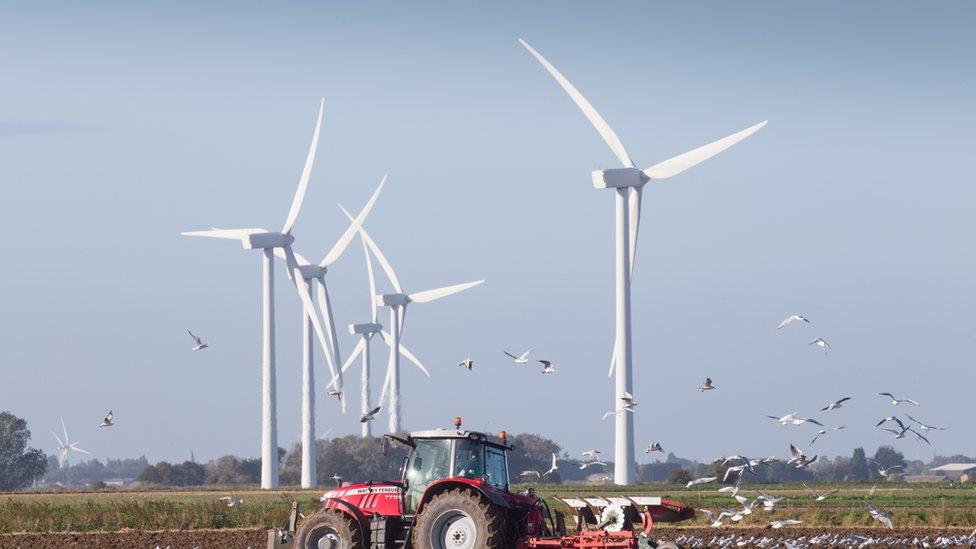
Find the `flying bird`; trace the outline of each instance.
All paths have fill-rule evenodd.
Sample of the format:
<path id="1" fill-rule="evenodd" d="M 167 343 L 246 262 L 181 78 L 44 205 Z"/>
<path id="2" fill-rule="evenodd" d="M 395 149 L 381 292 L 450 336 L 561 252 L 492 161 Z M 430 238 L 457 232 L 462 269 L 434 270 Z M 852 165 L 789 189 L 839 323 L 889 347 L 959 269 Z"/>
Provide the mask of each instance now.
<path id="1" fill-rule="evenodd" d="M 594 460 L 598 460 L 599 458 L 599 454 L 601 454 L 601 451 L 597 450 L 593 450 L 583 451 L 581 455 L 585 457 L 589 457 Z"/>
<path id="2" fill-rule="evenodd" d="M 234 507 L 240 505 L 244 503 L 243 499 L 238 499 L 231 496 L 220 497 L 218 501 L 223 501 L 229 507 Z"/>
<path id="3" fill-rule="evenodd" d="M 906 417 L 913 422 L 918 424 L 920 429 L 924 431 L 935 430 L 948 430 L 944 427 L 939 427 L 927 425 L 907 414 L 906 413 Z"/>
<path id="4" fill-rule="evenodd" d="M 791 442 L 790 447 L 791 458 L 786 462 L 789 464 L 794 465 L 795 468 L 800 469 L 804 468 L 817 460 L 818 456 L 815 455 L 813 458 L 808 458 L 802 451 L 795 447 Z"/>
<path id="5" fill-rule="evenodd" d="M 701 478 L 693 479 L 687 483 L 686 488 L 689 488 L 695 485 L 707 483 L 717 480 L 717 477 L 703 477 Z"/>
<path id="6" fill-rule="evenodd" d="M 785 526 L 801 524 L 803 521 L 792 519 L 787 519 L 783 520 L 775 520 L 770 523 L 770 527 L 774 529 L 779 529 Z"/>
<path id="7" fill-rule="evenodd" d="M 796 415 L 796 411 L 781 417 L 767 415 L 767 417 L 775 420 L 782 425 L 801 425 L 808 422 L 822 426 L 824 425 L 814 419 L 804 417 Z"/>
<path id="8" fill-rule="evenodd" d="M 633 400 L 633 396 L 628 392 L 624 392 L 624 395 L 620 399 L 622 403 L 621 407 L 623 411 L 634 413 L 634 407 L 638 404 Z"/>
<path id="9" fill-rule="evenodd" d="M 808 319 L 800 315 L 796 314 L 791 314 L 778 325 L 778 329 L 781 329 L 795 321 L 801 321 L 807 323 L 811 323 Z"/>
<path id="10" fill-rule="evenodd" d="M 542 476 L 538 471 L 534 470 L 529 470 L 521 472 L 518 476 L 521 477 L 528 477 L 533 476 L 541 480 L 541 476 Z"/>
<path id="11" fill-rule="evenodd" d="M 543 374 L 550 374 L 555 372 L 556 368 L 552 365 L 550 361 L 544 360 L 537 361 L 543 364 L 543 368 L 541 372 Z"/>
<path id="12" fill-rule="evenodd" d="M 552 453 L 552 456 L 551 465 L 550 469 L 545 472 L 542 476 L 547 476 L 553 473 L 558 470 L 558 468 L 556 454 Z"/>
<path id="13" fill-rule="evenodd" d="M 818 439 L 818 438 L 830 432 L 838 430 L 845 429 L 847 425 L 841 425 L 843 426 L 833 427 L 829 429 L 822 429 L 817 432 L 813 438 L 810 443 L 811 447 Z"/>
<path id="14" fill-rule="evenodd" d="M 369 421 L 374 420 L 376 415 L 380 412 L 381 406 L 377 406 L 371 410 L 361 416 L 360 421 L 361 423 L 365 423 Z"/>
<path id="15" fill-rule="evenodd" d="M 814 345 L 818 347 L 823 348 L 826 354 L 830 347 L 826 340 L 820 337 L 818 337 L 809 343 L 809 345 Z"/>
<path id="16" fill-rule="evenodd" d="M 828 404 L 819 411 L 827 411 L 837 409 L 843 407 L 843 403 L 851 399 L 850 397 L 845 397 Z"/>
<path id="17" fill-rule="evenodd" d="M 645 450 L 645 453 L 659 452 L 663 453 L 663 449 L 662 445 L 658 442 L 650 443 Z"/>
<path id="18" fill-rule="evenodd" d="M 110 427 L 114 425 L 114 415 L 112 410 L 110 410 L 101 423 L 99 427 Z"/>
<path id="19" fill-rule="evenodd" d="M 910 399 L 898 399 L 890 393 L 886 392 L 883 392 L 878 394 L 881 396 L 888 396 L 891 400 L 892 405 L 897 405 L 901 403 L 908 403 L 919 407 L 919 403 L 917 401 Z"/>
<path id="20" fill-rule="evenodd" d="M 515 364 L 527 364 L 528 360 L 528 355 L 533 351 L 532 347 L 519 356 L 515 356 L 507 351 L 504 351 L 505 354 L 513 359 Z"/>
<path id="21" fill-rule="evenodd" d="M 601 420 L 605 421 L 608 417 L 613 416 L 619 415 L 624 412 L 620 411 L 611 410 L 604 413 Z"/>
<path id="22" fill-rule="evenodd" d="M 332 388 L 327 391 L 328 396 L 335 396 L 341 401 L 343 397 L 343 391 L 338 389 Z"/>
<path id="23" fill-rule="evenodd" d="M 469 358 L 466 358 L 458 364 L 458 366 L 466 368 L 470 371 L 472 370 L 474 363 L 473 359 Z"/>
<path id="24" fill-rule="evenodd" d="M 889 515 L 885 512 L 880 510 L 869 504 L 865 505 L 868 510 L 871 517 L 872 518 L 880 522 L 888 529 L 893 529 L 893 525 Z"/>
<path id="25" fill-rule="evenodd" d="M 915 436 L 916 437 L 915 441 L 920 441 L 920 440 L 925 442 L 931 446 L 931 442 L 924 436 L 913 429 L 909 428 L 908 430 L 912 432 Z"/>
<path id="26" fill-rule="evenodd" d="M 702 384 L 699 388 L 701 392 L 703 392 L 707 390 L 712 390 L 716 388 L 713 384 L 711 378 L 706 377 L 705 381 Z"/>
<path id="27" fill-rule="evenodd" d="M 606 466 L 606 463 L 595 459 L 594 460 L 588 461 L 580 465 L 580 470 L 584 470 L 591 466 Z"/>
<path id="28" fill-rule="evenodd" d="M 807 492 L 811 493 L 815 500 L 816 501 L 822 501 L 826 499 L 830 496 L 838 493 L 840 491 L 837 489 L 827 492 L 818 492 L 809 487 L 804 483 L 803 485 Z"/>
<path id="29" fill-rule="evenodd" d="M 343 477 L 338 473 L 336 473 L 329 479 L 335 481 L 337 487 L 341 487 L 343 479 Z"/>
<path id="30" fill-rule="evenodd" d="M 208 347 L 208 344 L 202 341 L 201 338 L 195 335 L 190 331 L 188 329 L 188 333 L 194 342 L 194 346 L 192 348 L 193 351 L 197 351 L 202 350 Z"/>
<path id="31" fill-rule="evenodd" d="M 706 516 L 712 528 L 717 528 L 722 526 L 721 519 L 725 517 L 732 516 L 725 512 L 724 511 L 717 515 L 713 511 L 706 509 L 697 509 Z"/>
<path id="32" fill-rule="evenodd" d="M 888 416 L 881 419 L 876 425 L 876 427 L 879 427 L 883 424 L 887 422 L 892 421 L 898 424 L 900 428 L 904 429 L 905 427 L 904 423 L 900 419 L 895 416 Z"/>

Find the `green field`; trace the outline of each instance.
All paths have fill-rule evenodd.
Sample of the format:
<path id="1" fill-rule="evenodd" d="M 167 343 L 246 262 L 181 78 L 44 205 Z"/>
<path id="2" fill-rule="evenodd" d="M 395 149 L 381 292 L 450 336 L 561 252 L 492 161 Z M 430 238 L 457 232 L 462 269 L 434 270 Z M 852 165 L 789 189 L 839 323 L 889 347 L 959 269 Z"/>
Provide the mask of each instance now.
<path id="1" fill-rule="evenodd" d="M 298 501 L 302 510 L 317 509 L 323 489 L 311 491 L 293 490 L 265 491 L 247 490 L 139 491 L 56 493 L 25 493 L 0 495 L 0 533 L 21 532 L 68 532 L 139 530 L 171 530 L 269 527 L 282 524 L 288 515 L 291 501 Z M 871 496 L 871 485 L 815 485 L 816 489 L 824 491 L 839 488 L 842 492 L 818 503 L 799 485 L 769 485 L 743 486 L 744 495 L 754 497 L 756 487 L 783 499 L 772 514 L 759 510 L 741 522 L 741 526 L 760 526 L 779 518 L 796 518 L 811 526 L 875 526 L 864 507 L 866 502 L 888 511 L 898 527 L 976 526 L 976 488 L 948 488 L 932 485 L 881 483 Z M 537 493 L 546 498 L 553 509 L 567 511 L 553 496 L 648 495 L 671 497 L 698 508 L 718 509 L 724 505 L 734 506 L 735 502 L 729 495 L 716 493 L 717 486 L 687 490 L 681 487 L 657 484 L 626 488 L 568 484 L 538 486 Z M 243 505 L 231 509 L 217 500 L 226 494 L 244 499 Z M 704 518 L 697 517 L 683 525 L 704 525 Z"/>

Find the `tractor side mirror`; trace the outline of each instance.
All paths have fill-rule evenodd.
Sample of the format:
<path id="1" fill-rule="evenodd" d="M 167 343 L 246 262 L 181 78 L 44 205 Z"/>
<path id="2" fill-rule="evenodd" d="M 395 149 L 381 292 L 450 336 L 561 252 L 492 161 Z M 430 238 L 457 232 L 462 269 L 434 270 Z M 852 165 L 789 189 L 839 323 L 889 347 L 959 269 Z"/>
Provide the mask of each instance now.
<path id="1" fill-rule="evenodd" d="M 385 436 L 384 435 L 381 441 L 381 452 L 383 456 L 387 456 L 388 454 L 390 445 L 389 438 Z"/>

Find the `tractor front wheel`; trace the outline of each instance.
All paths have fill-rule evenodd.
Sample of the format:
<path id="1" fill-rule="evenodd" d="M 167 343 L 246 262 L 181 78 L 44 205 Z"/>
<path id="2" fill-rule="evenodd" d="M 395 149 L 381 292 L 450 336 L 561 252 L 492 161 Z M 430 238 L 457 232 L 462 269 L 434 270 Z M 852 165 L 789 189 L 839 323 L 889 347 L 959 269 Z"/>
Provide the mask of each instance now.
<path id="1" fill-rule="evenodd" d="M 470 490 L 454 489 L 435 496 L 423 508 L 413 532 L 412 546 L 416 548 L 433 549 L 502 549 L 506 547 L 504 535 L 504 521 L 497 509 L 489 502 Z"/>
<path id="2" fill-rule="evenodd" d="M 359 526 L 349 517 L 334 511 L 322 511 L 307 518 L 303 523 L 296 537 L 296 549 L 364 549 L 362 535 Z"/>

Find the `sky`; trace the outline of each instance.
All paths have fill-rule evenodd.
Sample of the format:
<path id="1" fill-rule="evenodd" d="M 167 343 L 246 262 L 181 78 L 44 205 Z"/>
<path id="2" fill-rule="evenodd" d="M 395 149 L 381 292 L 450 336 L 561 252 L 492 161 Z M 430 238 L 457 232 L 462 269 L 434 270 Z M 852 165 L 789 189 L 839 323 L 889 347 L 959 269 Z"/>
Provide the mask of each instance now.
<path id="1" fill-rule="evenodd" d="M 256 457 L 260 451 L 261 258 L 233 242 L 180 237 L 180 231 L 218 227 L 281 227 L 291 202 L 321 97 L 327 105 L 317 161 L 295 232 L 297 252 L 320 259 L 345 227 L 337 202 L 357 211 L 385 173 L 390 180 L 366 224 L 409 292 L 485 277 L 483 286 L 433 303 L 411 305 L 402 340 L 432 371 L 429 379 L 405 363 L 402 371 L 404 428 L 446 427 L 459 414 L 469 428 L 543 433 L 575 454 L 592 447 L 610 451 L 608 362 L 613 328 L 612 196 L 591 186 L 590 171 L 617 166 L 613 155 L 568 97 L 515 39 L 524 37 L 566 75 L 608 120 L 638 164 L 645 167 L 768 118 L 767 128 L 687 173 L 646 187 L 633 290 L 633 324 L 637 446 L 656 441 L 681 456 L 705 460 L 722 454 L 785 455 L 790 441 L 806 446 L 816 428 L 780 426 L 764 416 L 798 412 L 847 429 L 824 436 L 808 453 L 835 455 L 891 443 L 911 459 L 975 452 L 976 416 L 967 409 L 976 379 L 976 288 L 974 151 L 976 119 L 975 7 L 971 2 L 630 2 L 203 3 L 160 3 L 107 2 L 0 5 L 0 230 L 6 235 L 0 293 L 0 407 L 27 419 L 38 448 L 54 453 L 51 434 L 63 416 L 72 438 L 100 459 L 145 455 L 151 460 L 209 459 L 229 453 Z M 300 309 L 279 264 L 277 278 L 279 443 L 288 448 L 299 439 Z M 370 318 L 362 248 L 356 241 L 328 273 L 344 355 L 356 344 L 343 326 Z M 931 435 L 932 447 L 873 428 L 880 417 L 903 411 L 876 394 L 884 391 L 920 401 L 912 416 L 951 429 Z M 317 433 L 357 434 L 356 401 L 344 417 L 325 391 L 326 370 L 319 352 Z M 554 376 L 541 376 L 538 363 L 516 366 L 501 353 L 529 349 L 558 368 Z M 385 369 L 387 349 L 374 345 L 374 393 Z M 202 335 L 212 347 L 191 353 L 187 328 Z M 775 328 L 790 313 L 804 314 L 813 324 Z M 845 395 L 853 398 L 843 409 L 821 414 L 819 407 Z M 97 427 L 109 407 L 118 419 L 111 431 Z M 831 342 L 828 355 L 807 345 L 816 336 Z M 708 375 L 719 389 L 702 394 L 696 388 Z M 466 356 L 476 360 L 472 373 L 455 365 Z M 358 395 L 354 373 L 346 388 Z"/>

